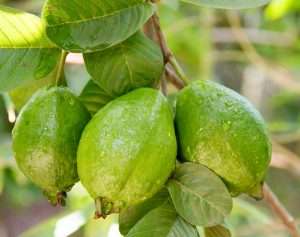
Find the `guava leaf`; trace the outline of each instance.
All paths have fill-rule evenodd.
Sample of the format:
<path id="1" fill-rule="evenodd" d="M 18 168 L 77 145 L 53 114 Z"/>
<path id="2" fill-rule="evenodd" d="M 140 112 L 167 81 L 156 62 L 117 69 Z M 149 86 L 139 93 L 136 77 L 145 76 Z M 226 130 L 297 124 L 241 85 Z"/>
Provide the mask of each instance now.
<path id="1" fill-rule="evenodd" d="M 230 230 L 225 227 L 221 225 L 216 225 L 218 226 L 209 227 L 204 229 L 205 235 L 205 237 L 231 237 L 231 235 Z"/>
<path id="2" fill-rule="evenodd" d="M 207 168 L 199 164 L 189 163 L 185 163 L 178 166 L 172 179 L 168 182 L 167 186 L 175 207 L 177 211 L 185 220 L 194 225 L 208 227 L 220 224 L 224 222 L 224 218 L 231 212 L 233 203 L 232 204 L 232 199 L 225 185 L 218 176 Z"/>
<path id="3" fill-rule="evenodd" d="M 91 80 L 89 80 L 87 84 L 84 88 L 79 97 L 79 100 L 84 104 L 87 109 L 92 115 L 96 114 L 99 110 L 100 109 L 113 99 L 113 98 L 107 95 L 107 93 Z"/>
<path id="4" fill-rule="evenodd" d="M 197 228 L 188 223 L 179 216 L 174 208 L 171 203 L 167 201 L 162 205 L 151 211 L 136 224 L 125 237 L 151 237 L 155 236 L 164 237 L 181 237 L 185 236 L 192 237 L 197 237 L 199 236 Z"/>
<path id="5" fill-rule="evenodd" d="M 21 11 L 6 7 L 0 5 L 0 88 L 0 92 L 8 91 L 30 81 L 39 80 L 44 78 L 56 69 L 61 53 L 61 50 L 59 49 L 47 39 L 44 26 L 39 18 L 33 15 Z"/>
<path id="6" fill-rule="evenodd" d="M 85 54 L 84 57 L 87 69 L 93 80 L 112 96 L 117 97 L 137 88 L 144 87 L 154 87 L 159 81 L 163 71 L 164 65 L 163 60 L 163 56 L 160 49 L 157 44 L 139 32 L 125 41 L 115 46 L 99 52 Z"/>
<path id="7" fill-rule="evenodd" d="M 215 8 L 230 9 L 238 9 L 253 8 L 257 7 L 262 6 L 270 2 L 270 0 L 181 0 L 181 1 L 197 5 L 202 6 Z"/>
<path id="8" fill-rule="evenodd" d="M 153 209 L 158 207 L 164 203 L 169 197 L 168 190 L 164 189 L 158 193 L 153 197 L 140 204 L 136 205 L 137 206 L 130 207 L 121 212 L 119 218 L 119 227 L 121 234 L 126 235 L 134 225 L 148 213 Z"/>
<path id="9" fill-rule="evenodd" d="M 43 19 L 45 19 L 47 26 L 47 33 L 49 38 L 63 49 L 73 52 L 90 52 L 104 49 L 117 44 L 125 40 L 138 31 L 140 27 L 144 24 L 153 13 L 154 8 L 152 4 L 144 0 L 120 0 L 116 1 L 106 0 L 48 0 L 45 5 L 43 12 Z"/>
<path id="10" fill-rule="evenodd" d="M 15 107 L 16 111 L 21 111 L 22 108 L 28 101 L 33 95 L 36 92 L 43 87 L 50 85 L 55 83 L 56 75 L 56 70 L 41 80 L 31 81 L 20 86 L 14 89 L 9 92 L 9 95 Z"/>

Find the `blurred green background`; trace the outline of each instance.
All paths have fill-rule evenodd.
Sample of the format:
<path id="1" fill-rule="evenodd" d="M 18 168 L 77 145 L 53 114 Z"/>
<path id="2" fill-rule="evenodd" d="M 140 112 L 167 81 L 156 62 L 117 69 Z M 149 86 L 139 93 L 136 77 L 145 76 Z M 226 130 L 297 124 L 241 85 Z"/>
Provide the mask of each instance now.
<path id="1" fill-rule="evenodd" d="M 163 27 L 168 39 L 169 46 L 174 52 L 190 79 L 209 79 L 217 81 L 237 91 L 250 99 L 261 112 L 267 121 L 274 143 L 273 159 L 267 180 L 274 191 L 300 224 L 300 60 L 300 0 L 273 0 L 268 6 L 259 9 L 245 10 L 237 12 L 200 8 L 174 0 L 163 0 L 159 10 Z M 71 236 L 94 237 L 118 237 L 117 215 L 104 220 L 93 221 L 93 202 L 79 184 L 70 192 L 67 208 L 54 208 L 49 205 L 39 190 L 30 183 L 17 169 L 11 149 L 11 131 L 15 117 L 14 106 L 7 94 L 1 94 L 0 99 L 0 237 L 52 237 Z M 244 196 L 235 200 L 234 212 L 226 222 L 235 237 L 280 237 L 289 236 L 285 228 L 264 202 L 256 202 Z M 66 69 L 66 77 L 69 85 L 78 94 L 88 79 L 88 75 L 82 65 L 67 64 Z M 41 11 L 43 0 L 0 0 L 0 3 L 37 14 Z M 168 91 L 172 92 L 176 90 L 171 86 Z"/>

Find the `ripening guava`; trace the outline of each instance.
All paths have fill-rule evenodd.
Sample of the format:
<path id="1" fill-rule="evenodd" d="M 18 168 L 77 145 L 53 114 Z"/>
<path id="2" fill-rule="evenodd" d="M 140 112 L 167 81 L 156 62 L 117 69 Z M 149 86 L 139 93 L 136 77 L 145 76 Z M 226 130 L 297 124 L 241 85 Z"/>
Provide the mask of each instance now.
<path id="1" fill-rule="evenodd" d="M 196 81 L 181 91 L 177 97 L 176 114 L 175 122 L 179 140 L 181 153 L 184 160 L 203 164 L 218 174 L 226 183 L 233 196 L 243 193 L 247 193 L 257 198 L 261 198 L 261 185 L 264 179 L 271 157 L 271 145 L 263 119 L 253 106 L 244 98 L 235 92 L 216 83 L 209 81 Z"/>
<path id="2" fill-rule="evenodd" d="M 53 87 L 40 89 L 22 109 L 13 130 L 13 148 L 16 160 L 21 170 L 29 179 L 43 190 L 53 204 L 62 204 L 65 193 L 78 181 L 76 161 L 76 153 L 81 134 L 90 117 L 89 113 L 71 92 L 67 88 Z"/>
<path id="3" fill-rule="evenodd" d="M 166 99 L 158 90 L 142 88 L 131 92 L 110 102 L 97 113 L 89 123 L 85 129 L 81 138 L 78 150 L 78 171 L 81 182 L 96 201 L 97 211 L 96 213 L 98 217 L 104 216 L 118 212 L 123 208 L 136 204 L 152 196 L 161 189 L 175 167 L 177 147 L 173 121 L 172 111 Z"/>

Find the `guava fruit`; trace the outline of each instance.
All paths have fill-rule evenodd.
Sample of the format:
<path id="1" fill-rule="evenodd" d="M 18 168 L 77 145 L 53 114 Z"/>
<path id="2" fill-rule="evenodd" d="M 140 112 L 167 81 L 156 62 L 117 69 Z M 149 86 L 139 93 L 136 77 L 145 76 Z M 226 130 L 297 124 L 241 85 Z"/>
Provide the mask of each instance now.
<path id="1" fill-rule="evenodd" d="M 264 179 L 271 157 L 271 144 L 264 121 L 256 109 L 244 98 L 235 92 L 216 83 L 209 81 L 197 81 L 192 83 L 179 93 L 177 99 L 175 123 L 181 151 L 181 156 L 185 161 L 197 162 L 208 167 L 220 176 L 226 183 L 233 196 L 237 196 L 241 193 L 247 193 L 256 198 L 261 198 L 261 185 Z"/>
<path id="2" fill-rule="evenodd" d="M 39 90 L 22 109 L 13 130 L 13 148 L 15 157 L 18 165 L 22 172 L 34 183 L 42 189 L 49 199 L 52 204 L 63 204 L 65 194 L 78 180 L 76 161 L 76 153 L 81 134 L 90 117 L 89 113 L 85 108 L 69 90 L 65 88 L 55 87 L 47 87 Z"/>
<path id="3" fill-rule="evenodd" d="M 89 123 L 84 130 L 79 146 L 77 160 L 79 177 L 82 183 L 90 194 L 96 201 L 97 210 L 96 217 L 104 217 L 112 213 L 116 213 L 129 206 L 135 205 L 151 197 L 162 188 L 168 178 L 175 167 L 176 160 L 177 146 L 174 128 L 172 112 L 167 100 L 159 91 L 148 88 L 142 88 L 133 91 L 112 101 L 102 108 L 98 112 Z"/>

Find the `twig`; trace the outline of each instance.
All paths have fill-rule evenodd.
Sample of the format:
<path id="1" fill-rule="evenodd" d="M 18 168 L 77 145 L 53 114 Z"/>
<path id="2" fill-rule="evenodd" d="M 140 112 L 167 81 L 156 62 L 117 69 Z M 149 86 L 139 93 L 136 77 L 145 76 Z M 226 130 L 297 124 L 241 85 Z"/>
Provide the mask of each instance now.
<path id="1" fill-rule="evenodd" d="M 275 195 L 267 184 L 265 184 L 263 188 L 264 194 L 264 198 L 265 200 L 270 206 L 274 212 L 281 220 L 283 222 L 290 233 L 292 237 L 300 237 L 300 235 L 297 229 L 297 226 L 295 221 L 293 217 L 292 216 L 282 204 Z"/>
<path id="2" fill-rule="evenodd" d="M 164 73 L 161 79 L 161 89 L 162 93 L 166 96 L 168 95 L 168 91 L 166 78 L 165 73 Z"/>
<path id="3" fill-rule="evenodd" d="M 256 233 L 266 234 L 267 236 L 271 236 L 271 234 L 275 234 L 275 236 L 277 236 L 279 232 L 284 231 L 286 230 L 286 226 L 280 222 L 278 221 L 274 221 L 276 222 L 272 222 L 265 224 L 263 224 L 258 226 L 257 223 L 251 224 L 249 224 L 245 226 L 239 227 L 236 229 L 235 229 L 237 236 L 253 236 L 253 230 L 254 228 Z M 297 225 L 300 224 L 300 219 L 296 220 L 295 221 Z"/>
<path id="4" fill-rule="evenodd" d="M 292 77 L 290 73 L 285 69 L 268 61 L 257 52 L 255 48 L 252 44 L 247 35 L 243 30 L 241 26 L 240 16 L 234 11 L 227 11 L 227 17 L 230 24 L 233 32 L 237 40 L 245 54 L 250 61 L 252 63 L 263 71 L 274 81 L 278 84 L 289 90 L 294 91 L 300 91 L 300 83 L 296 82 Z"/>
<path id="5" fill-rule="evenodd" d="M 299 176 L 300 174 L 300 161 L 299 156 L 286 148 L 274 140 L 272 141 L 273 149 L 273 156 L 272 163 L 271 163 L 274 167 L 276 164 L 280 164 L 280 168 L 285 168 Z"/>
<path id="6" fill-rule="evenodd" d="M 171 50 L 168 48 L 165 36 L 161 29 L 160 22 L 159 18 L 157 14 L 154 14 L 151 18 L 156 35 L 157 39 L 163 54 L 164 58 L 165 65 L 170 64 L 178 75 L 180 79 L 184 82 L 185 86 L 189 84 L 189 81 L 184 72 L 177 61 Z"/>
<path id="7" fill-rule="evenodd" d="M 181 89 L 184 88 L 185 85 L 184 84 L 173 70 L 171 70 L 167 65 L 165 69 L 166 80 L 167 80 L 173 84 L 177 89 Z"/>
<path id="8" fill-rule="evenodd" d="M 145 24 L 143 28 L 144 33 L 151 39 L 157 42 L 158 44 L 158 41 L 156 37 L 156 35 L 154 31 L 153 23 L 151 19 L 149 19 Z"/>
<path id="9" fill-rule="evenodd" d="M 62 78 L 64 72 L 64 68 L 66 60 L 67 54 L 68 54 L 67 52 L 63 50 L 61 56 L 58 67 L 55 81 L 56 86 L 58 86 L 61 78 Z"/>

